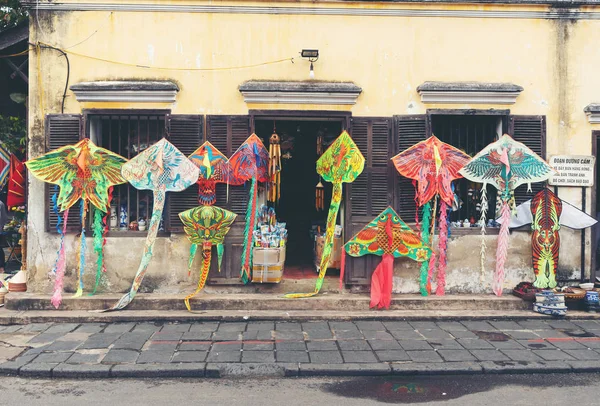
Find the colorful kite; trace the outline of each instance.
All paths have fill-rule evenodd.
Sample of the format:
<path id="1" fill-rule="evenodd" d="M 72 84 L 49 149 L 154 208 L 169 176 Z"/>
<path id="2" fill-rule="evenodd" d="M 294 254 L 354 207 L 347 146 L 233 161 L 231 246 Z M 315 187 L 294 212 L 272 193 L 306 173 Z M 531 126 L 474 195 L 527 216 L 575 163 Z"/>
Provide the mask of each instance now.
<path id="1" fill-rule="evenodd" d="M 538 288 L 555 288 L 557 284 L 556 277 L 556 271 L 558 266 L 560 241 L 559 231 L 562 225 L 574 229 L 582 229 L 590 227 L 597 223 L 595 219 L 567 202 L 560 199 L 548 189 L 544 188 L 534 196 L 532 200 L 526 202 L 517 207 L 516 213 L 511 218 L 508 228 L 515 228 L 532 223 L 532 260 L 535 277 L 534 286 Z"/>
<path id="2" fill-rule="evenodd" d="M 424 245 L 430 246 L 435 229 L 435 221 L 437 201 L 437 196 L 440 196 L 440 214 L 439 225 L 440 229 L 439 246 L 439 258 L 436 278 L 437 282 L 436 295 L 443 295 L 445 291 L 446 252 L 448 235 L 447 214 L 454 202 L 454 193 L 452 187 L 452 181 L 462 177 L 458 172 L 471 158 L 465 153 L 454 147 L 441 141 L 436 136 L 432 136 L 427 139 L 416 144 L 392 158 L 393 163 L 400 174 L 417 182 L 416 195 L 415 201 L 419 207 L 423 207 L 422 212 L 421 239 Z M 422 295 L 427 295 L 431 293 L 431 281 L 436 260 L 433 251 L 429 262 L 422 262 L 420 273 L 420 290 Z M 436 198 L 433 205 L 433 222 L 432 220 L 431 199 Z"/>
<path id="3" fill-rule="evenodd" d="M 182 191 L 197 182 L 200 170 L 170 142 L 164 138 L 142 152 L 122 166 L 122 174 L 125 179 L 138 190 L 153 190 L 153 206 L 151 219 L 148 228 L 148 232 L 141 261 L 130 291 L 121 298 L 118 303 L 108 310 L 117 310 L 125 308 L 135 297 L 144 277 L 153 254 L 152 250 L 161 220 L 167 192 L 175 192 Z"/>
<path id="4" fill-rule="evenodd" d="M 8 180 L 9 175 L 10 161 L 10 156 L 8 152 L 4 148 L 0 143 L 0 189 L 2 189 L 5 185 Z"/>
<path id="5" fill-rule="evenodd" d="M 269 179 L 268 171 L 269 155 L 268 151 L 260 139 L 256 134 L 252 134 L 237 150 L 230 158 L 231 174 L 228 181 L 230 185 L 243 185 L 246 181 L 251 180 L 250 196 L 246 216 L 246 224 L 244 232 L 244 239 L 242 259 L 242 266 L 240 274 L 243 283 L 246 284 L 251 281 L 252 257 L 253 252 L 252 245 L 253 230 L 256 226 L 257 204 L 257 182 L 267 182 Z"/>
<path id="6" fill-rule="evenodd" d="M 314 292 L 308 293 L 297 293 L 287 294 L 286 297 L 295 298 L 311 297 L 319 293 L 328 267 L 332 252 L 333 247 L 335 226 L 342 196 L 342 182 L 351 183 L 361 174 L 364 168 L 365 161 L 364 157 L 348 133 L 345 130 L 330 146 L 318 160 L 316 166 L 317 172 L 325 180 L 333 183 L 332 198 L 328 214 L 325 239 L 321 258 L 319 275 L 316 284 Z"/>
<path id="7" fill-rule="evenodd" d="M 13 153 L 10 158 L 10 165 L 8 185 L 7 206 L 9 208 L 20 206 L 24 206 L 26 201 L 25 198 L 25 165 Z"/>
<path id="8" fill-rule="evenodd" d="M 523 144 L 513 140 L 510 136 L 505 134 L 497 141 L 490 144 L 477 154 L 460 172 L 466 178 L 474 182 L 483 183 L 482 190 L 482 196 L 485 192 L 487 184 L 493 185 L 500 192 L 501 210 L 501 221 L 502 225 L 499 233 L 496 257 L 496 269 L 494 277 L 493 288 L 494 293 L 499 296 L 502 294 L 504 279 L 504 267 L 507 257 L 509 238 L 509 223 L 511 215 L 511 210 L 514 210 L 514 191 L 519 185 L 527 183 L 530 189 L 531 183 L 545 181 L 555 172 L 545 161 Z M 485 251 L 482 250 L 482 266 L 485 258 Z"/>
<path id="9" fill-rule="evenodd" d="M 94 216 L 93 229 L 95 246 L 103 247 L 104 230 L 103 213 L 107 213 L 110 205 L 109 190 L 112 186 L 125 183 L 125 179 L 121 175 L 121 166 L 127 161 L 123 157 L 105 149 L 98 147 L 89 139 L 84 139 L 74 145 L 68 145 L 49 152 L 42 156 L 25 163 L 35 177 L 45 182 L 57 185 L 60 189 L 58 196 L 54 195 L 53 200 L 56 212 L 64 212 L 64 218 L 59 220 L 57 227 L 61 235 L 61 239 L 58 257 L 55 267 L 56 278 L 52 303 L 57 309 L 62 300 L 62 290 L 66 261 L 64 239 L 69 210 L 81 198 L 81 207 L 80 211 L 82 228 L 80 240 L 80 246 L 78 280 L 78 289 L 75 297 L 81 296 L 83 292 L 83 276 L 85 265 L 85 222 L 88 209 L 88 202 L 96 208 Z M 98 285 L 101 275 L 105 270 L 103 255 L 103 249 L 97 250 L 98 255 L 95 291 Z M 64 222 L 61 230 L 60 222 Z"/>
<path id="10" fill-rule="evenodd" d="M 215 203 L 216 199 L 216 183 L 226 183 L 230 172 L 228 159 L 213 145 L 208 140 L 190 155 L 189 159 L 201 170 L 197 181 L 199 189 L 198 192 L 199 205 L 211 205 Z"/>
<path id="11" fill-rule="evenodd" d="M 212 206 L 201 206 L 179 213 L 179 216 L 184 225 L 184 229 L 191 244 L 190 254 L 188 262 L 188 276 L 191 272 L 191 268 L 197 249 L 198 245 L 202 245 L 202 256 L 203 260 L 198 285 L 196 291 L 186 297 L 184 301 L 188 310 L 191 311 L 189 300 L 199 292 L 204 286 L 210 269 L 212 248 L 213 244 L 217 246 L 218 262 L 218 268 L 220 273 L 223 251 L 224 253 L 223 241 L 237 215 L 234 213 L 218 207 Z"/>
<path id="12" fill-rule="evenodd" d="M 344 245 L 342 256 L 343 263 L 345 252 L 354 257 L 358 257 L 369 254 L 383 256 L 382 260 L 373 273 L 371 281 L 371 298 L 370 307 L 384 308 L 389 309 L 391 302 L 391 298 L 393 279 L 393 264 L 394 258 L 407 257 L 419 262 L 425 262 L 431 257 L 431 249 L 422 243 L 420 238 L 399 216 L 392 207 L 388 207 Z M 342 262 L 340 278 L 340 286 L 343 282 L 344 266 Z"/>

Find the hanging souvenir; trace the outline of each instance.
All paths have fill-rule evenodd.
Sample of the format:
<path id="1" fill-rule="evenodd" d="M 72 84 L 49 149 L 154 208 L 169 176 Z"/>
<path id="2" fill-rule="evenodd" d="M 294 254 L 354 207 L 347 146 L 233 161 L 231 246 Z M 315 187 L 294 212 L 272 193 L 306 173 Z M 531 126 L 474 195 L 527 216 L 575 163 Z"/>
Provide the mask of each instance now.
<path id="1" fill-rule="evenodd" d="M 315 207 L 317 211 L 320 211 L 324 210 L 324 186 L 320 180 L 316 186 L 315 199 Z"/>
<path id="2" fill-rule="evenodd" d="M 19 160 L 13 153 L 10 158 L 10 164 L 8 185 L 7 206 L 9 208 L 20 206 L 24 206 L 26 202 L 25 197 L 25 168 L 24 163 Z"/>
<path id="3" fill-rule="evenodd" d="M 500 192 L 501 216 L 502 225 L 499 233 L 496 257 L 496 267 L 493 284 L 493 290 L 496 295 L 501 296 L 503 290 L 504 276 L 504 266 L 507 258 L 509 238 L 509 223 L 511 215 L 511 209 L 514 210 L 514 191 L 519 185 L 527 183 L 530 190 L 531 183 L 545 181 L 555 172 L 545 161 L 523 144 L 513 140 L 510 136 L 505 134 L 497 141 L 490 144 L 477 154 L 460 172 L 466 178 L 474 182 L 483 183 L 482 189 L 482 203 L 487 184 L 491 184 Z M 483 268 L 485 253 L 482 248 L 482 259 L 481 263 Z"/>
<path id="4" fill-rule="evenodd" d="M 183 212 L 178 214 L 184 226 L 184 229 L 191 244 L 190 254 L 188 262 L 188 275 L 190 274 L 192 265 L 197 249 L 198 244 L 202 246 L 202 266 L 196 291 L 185 298 L 184 301 L 187 309 L 191 311 L 189 300 L 201 291 L 205 284 L 207 279 L 211 261 L 212 246 L 216 244 L 218 259 L 218 269 L 220 273 L 222 259 L 224 250 L 223 241 L 237 215 L 234 213 L 215 206 L 201 206 Z"/>
<path id="5" fill-rule="evenodd" d="M 556 277 L 556 271 L 558 266 L 560 241 L 559 231 L 562 225 L 574 229 L 582 229 L 590 227 L 598 223 L 595 219 L 567 202 L 560 199 L 549 189 L 544 188 L 530 200 L 518 206 L 509 223 L 509 228 L 516 228 L 531 223 L 532 231 L 532 263 L 535 276 L 534 287 L 539 288 L 555 288 L 557 284 Z"/>
<path id="6" fill-rule="evenodd" d="M 257 206 L 257 182 L 267 182 L 269 178 L 268 170 L 269 154 L 259 137 L 253 133 L 237 150 L 230 158 L 231 173 L 229 180 L 229 185 L 243 185 L 246 181 L 251 180 L 250 195 L 246 216 L 246 223 L 244 233 L 244 238 L 242 258 L 242 267 L 240 273 L 242 281 L 245 285 L 251 280 L 252 258 L 252 242 L 253 232 L 256 226 Z"/>
<path id="7" fill-rule="evenodd" d="M 437 282 L 436 295 L 445 295 L 445 286 L 446 254 L 448 234 L 447 212 L 455 203 L 455 197 L 452 187 L 452 181 L 462 177 L 458 172 L 470 159 L 466 153 L 441 141 L 433 135 L 427 139 L 416 144 L 392 158 L 395 167 L 400 174 L 417 182 L 415 202 L 422 210 L 421 239 L 424 245 L 430 246 L 435 230 L 435 220 L 437 209 L 438 195 L 440 199 L 440 214 L 439 225 L 440 229 L 439 244 L 439 257 L 436 276 Z M 436 254 L 432 252 L 429 262 L 422 262 L 420 273 L 420 290 L 422 295 L 427 295 L 431 293 L 431 282 L 436 262 Z M 431 200 L 434 200 L 432 209 Z"/>
<path id="8" fill-rule="evenodd" d="M 142 282 L 153 254 L 152 251 L 160 225 L 167 192 L 180 192 L 197 182 L 200 170 L 170 142 L 165 137 L 139 154 L 124 165 L 121 171 L 124 178 L 138 190 L 153 190 L 153 205 L 151 218 L 148 227 L 148 232 L 141 261 L 135 277 L 129 292 L 124 295 L 113 307 L 107 310 L 119 310 L 125 308 L 134 298 Z"/>
<path id="9" fill-rule="evenodd" d="M 62 212 L 64 218 L 59 218 L 58 230 L 61 236 L 58 258 L 54 269 L 56 276 L 54 291 L 51 301 L 57 309 L 62 301 L 62 291 L 66 262 L 64 239 L 69 212 L 70 208 L 79 200 L 81 200 L 80 214 L 82 227 L 80 239 L 80 246 L 78 278 L 78 287 L 75 297 L 81 296 L 83 292 L 83 276 L 85 265 L 85 232 L 86 216 L 88 209 L 88 201 L 95 209 L 93 227 L 95 250 L 98 254 L 96 281 L 94 292 L 98 286 L 101 274 L 105 271 L 103 255 L 105 225 L 103 221 L 104 213 L 108 212 L 110 204 L 109 190 L 115 185 L 127 182 L 121 175 L 121 167 L 127 161 L 123 157 L 105 149 L 98 147 L 90 140 L 86 138 L 74 145 L 68 145 L 49 152 L 35 159 L 29 160 L 25 164 L 35 177 L 45 182 L 57 185 L 60 190 L 52 199 L 55 212 Z M 60 229 L 60 222 L 64 225 Z"/>
<path id="10" fill-rule="evenodd" d="M 198 200 L 200 205 L 211 205 L 215 203 L 216 199 L 216 183 L 226 183 L 230 172 L 228 159 L 213 145 L 208 141 L 207 141 L 188 157 L 200 170 L 197 182 L 198 186 Z"/>
<path id="11" fill-rule="evenodd" d="M 0 143 L 0 189 L 4 188 L 8 180 L 11 160 L 10 155 L 4 148 Z"/>
<path id="12" fill-rule="evenodd" d="M 320 158 L 317 162 L 317 173 L 325 180 L 333 183 L 332 198 L 328 214 L 325 239 L 319 269 L 319 274 L 314 291 L 310 293 L 297 293 L 287 294 L 286 297 L 293 298 L 297 298 L 310 297 L 318 294 L 322 286 L 332 253 L 336 223 L 338 213 L 342 196 L 342 183 L 351 183 L 361 174 L 364 168 L 365 161 L 364 157 L 348 133 L 345 130 L 330 146 Z"/>
<path id="13" fill-rule="evenodd" d="M 274 127 L 274 131 L 269 140 L 269 166 L 268 170 L 269 174 L 268 197 L 267 202 L 276 203 L 280 200 L 281 184 L 281 159 L 280 136 L 276 133 Z"/>
<path id="14" fill-rule="evenodd" d="M 344 273 L 345 252 L 354 257 L 359 257 L 367 254 L 382 256 L 382 260 L 373 273 L 371 280 L 371 296 L 370 307 L 384 308 L 389 309 L 391 302 L 391 298 L 393 279 L 393 266 L 394 258 L 407 257 L 419 262 L 425 262 L 431 257 L 431 249 L 422 243 L 420 238 L 399 216 L 392 207 L 388 207 L 344 245 L 342 253 L 342 263 L 340 277 L 340 289 L 342 288 Z"/>

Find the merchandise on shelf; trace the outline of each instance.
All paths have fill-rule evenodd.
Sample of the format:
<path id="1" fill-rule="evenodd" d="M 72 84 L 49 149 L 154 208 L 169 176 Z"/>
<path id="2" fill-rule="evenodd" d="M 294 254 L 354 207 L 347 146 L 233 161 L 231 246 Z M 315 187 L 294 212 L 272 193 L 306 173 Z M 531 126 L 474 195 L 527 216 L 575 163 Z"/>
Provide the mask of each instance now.
<path id="1" fill-rule="evenodd" d="M 258 214 L 258 227 L 253 233 L 254 247 L 269 248 L 285 247 L 287 240 L 287 236 L 286 223 L 277 223 L 275 210 L 264 205 L 262 205 Z"/>

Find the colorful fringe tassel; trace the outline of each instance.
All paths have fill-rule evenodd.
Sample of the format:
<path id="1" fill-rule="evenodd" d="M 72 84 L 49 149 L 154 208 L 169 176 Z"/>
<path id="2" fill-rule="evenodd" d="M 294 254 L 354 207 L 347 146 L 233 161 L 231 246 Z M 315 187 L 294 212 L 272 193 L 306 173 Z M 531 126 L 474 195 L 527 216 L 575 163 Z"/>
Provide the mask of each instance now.
<path id="1" fill-rule="evenodd" d="M 191 311 L 191 307 L 189 301 L 193 297 L 199 293 L 203 288 L 205 286 L 210 267 L 211 261 L 211 254 L 212 246 L 209 242 L 207 245 L 203 247 L 202 255 L 203 261 L 197 288 L 195 292 L 185 297 L 184 302 L 188 311 Z M 195 244 L 191 245 L 195 247 Z"/>
<path id="2" fill-rule="evenodd" d="M 430 234 L 431 210 L 431 206 L 430 202 L 423 205 L 422 212 L 421 238 L 423 245 L 430 246 Z M 428 282 L 428 278 L 429 262 L 425 261 L 421 263 L 420 274 L 420 291 L 423 296 L 427 296 L 431 290 L 430 284 Z"/>
<path id="3" fill-rule="evenodd" d="M 487 248 L 485 240 L 488 204 L 486 186 L 484 183 L 481 190 L 481 213 L 480 217 L 481 229 L 481 236 L 480 259 L 480 264 L 481 270 L 480 281 L 483 282 L 484 280 L 485 270 L 486 250 Z"/>
<path id="4" fill-rule="evenodd" d="M 496 257 L 496 270 L 493 283 L 493 291 L 498 296 L 502 295 L 504 280 L 504 269 L 508 251 L 509 237 L 509 224 L 511 215 L 511 211 L 508 202 L 503 202 L 501 210 L 501 220 L 502 222 L 498 238 L 498 243 Z"/>
<path id="5" fill-rule="evenodd" d="M 390 254 L 384 254 L 382 260 L 373 273 L 371 281 L 371 294 L 370 306 L 371 308 L 376 307 L 380 309 L 384 308 L 389 309 L 391 302 L 391 296 L 393 280 L 393 265 L 394 257 Z"/>
<path id="6" fill-rule="evenodd" d="M 63 226 L 61 234 L 61 242 L 59 250 L 58 257 L 55 270 L 56 276 L 53 294 L 51 302 L 57 310 L 62 301 L 62 295 L 64 279 L 64 275 L 66 266 L 66 259 L 64 241 L 64 236 L 66 232 L 66 226 L 67 226 L 69 210 L 68 209 L 64 211 Z"/>
<path id="7" fill-rule="evenodd" d="M 247 285 L 251 280 L 252 260 L 253 252 L 252 246 L 253 232 L 256 225 L 257 203 L 257 190 L 256 186 L 257 182 L 256 177 L 253 177 L 251 182 L 250 197 L 246 214 L 246 223 L 244 233 L 244 239 L 242 259 L 242 268 L 240 272 L 240 276 L 243 283 Z"/>
<path id="8" fill-rule="evenodd" d="M 440 214 L 439 225 L 440 229 L 439 236 L 439 258 L 436 277 L 437 284 L 436 291 L 436 295 L 445 295 L 445 286 L 446 282 L 445 278 L 446 274 L 447 258 L 446 254 L 447 252 L 448 226 L 447 216 L 449 208 L 446 203 L 442 200 L 440 206 Z"/>
<path id="9" fill-rule="evenodd" d="M 97 255 L 97 260 L 96 262 L 97 266 L 95 283 L 92 295 L 95 294 L 100 282 L 101 277 L 102 273 L 106 271 L 105 267 L 103 254 L 105 241 L 104 235 L 105 231 L 104 216 L 105 213 L 94 207 L 93 238 L 94 236 L 94 250 Z"/>
<path id="10" fill-rule="evenodd" d="M 87 204 L 85 200 L 81 200 L 81 205 L 80 213 L 81 219 L 81 226 L 82 226 L 80 238 L 79 257 L 78 282 L 78 287 L 76 292 L 73 297 L 81 297 L 83 293 L 83 276 L 85 269 L 85 257 L 87 245 L 86 242 L 86 230 L 85 226 L 87 211 Z"/>

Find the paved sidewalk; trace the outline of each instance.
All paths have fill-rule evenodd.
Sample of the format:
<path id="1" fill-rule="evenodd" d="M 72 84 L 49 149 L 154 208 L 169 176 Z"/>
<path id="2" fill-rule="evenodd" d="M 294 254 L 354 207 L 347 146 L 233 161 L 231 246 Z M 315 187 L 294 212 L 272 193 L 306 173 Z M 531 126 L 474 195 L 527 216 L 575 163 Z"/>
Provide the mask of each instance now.
<path id="1" fill-rule="evenodd" d="M 513 321 L 353 321 L 276 322 L 258 321 L 244 322 L 142 323 L 52 323 L 0 326 L 0 373 L 25 376 L 82 378 L 131 377 L 216 377 L 236 375 L 246 376 L 383 375 L 557 372 L 583 372 L 600 371 L 600 320 L 572 320 L 532 319 Z"/>

